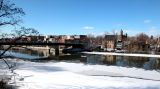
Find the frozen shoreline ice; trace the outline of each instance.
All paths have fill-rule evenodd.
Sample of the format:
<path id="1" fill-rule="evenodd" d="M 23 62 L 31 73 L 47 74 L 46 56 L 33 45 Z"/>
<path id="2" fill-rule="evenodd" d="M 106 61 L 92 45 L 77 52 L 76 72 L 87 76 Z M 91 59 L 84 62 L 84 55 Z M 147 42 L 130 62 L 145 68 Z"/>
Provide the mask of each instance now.
<path id="1" fill-rule="evenodd" d="M 134 54 L 130 53 L 121 53 L 107 52 L 83 52 L 81 53 L 87 54 L 91 54 L 104 55 L 111 55 L 124 56 L 128 56 L 141 57 L 149 57 L 160 58 L 160 55 L 146 54 L 138 54 L 132 53 Z"/>
<path id="2" fill-rule="evenodd" d="M 18 77 L 22 77 L 25 79 L 22 81 L 18 81 L 17 79 L 17 85 L 20 86 L 19 89 L 160 89 L 160 81 L 153 81 L 156 80 L 160 80 L 160 73 L 154 70 L 147 70 L 135 68 L 130 68 L 113 66 L 97 65 L 88 65 L 81 63 L 58 62 L 53 61 L 44 63 L 30 62 L 29 61 L 17 60 L 17 69 L 14 71 L 20 76 Z M 134 78 L 124 77 L 111 77 L 113 76 L 130 76 Z M 133 77 L 144 78 L 142 79 L 138 79 Z M 152 80 L 144 80 L 146 79 L 154 79 Z"/>

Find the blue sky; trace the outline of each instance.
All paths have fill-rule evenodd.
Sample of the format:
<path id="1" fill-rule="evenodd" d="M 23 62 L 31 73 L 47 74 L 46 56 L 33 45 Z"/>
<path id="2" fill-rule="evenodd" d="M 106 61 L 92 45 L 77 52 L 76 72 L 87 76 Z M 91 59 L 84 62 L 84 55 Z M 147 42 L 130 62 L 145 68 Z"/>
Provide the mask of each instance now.
<path id="1" fill-rule="evenodd" d="M 79 34 L 90 34 L 99 35 L 104 33 L 105 32 L 121 31 L 119 30 L 122 29 L 130 35 L 134 35 L 141 32 L 144 32 L 150 35 L 150 34 L 157 35 L 160 33 L 160 0 L 13 0 L 14 3 L 18 6 L 23 8 L 26 13 L 26 14 L 23 18 L 23 23 L 20 25 L 28 27 L 32 27 L 36 29 L 41 33 L 45 35 L 50 34 L 64 35 Z"/>

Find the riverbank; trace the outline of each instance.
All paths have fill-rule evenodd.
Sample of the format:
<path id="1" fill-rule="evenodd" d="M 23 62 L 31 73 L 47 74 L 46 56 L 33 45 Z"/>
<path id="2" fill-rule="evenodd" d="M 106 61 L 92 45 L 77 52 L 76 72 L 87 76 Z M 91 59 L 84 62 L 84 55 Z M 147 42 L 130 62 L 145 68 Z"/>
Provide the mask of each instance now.
<path id="1" fill-rule="evenodd" d="M 81 53 L 87 54 L 91 54 L 104 55 L 109 55 L 122 56 L 127 56 L 140 57 L 149 57 L 160 58 L 160 55 L 148 54 L 143 54 L 129 53 L 122 53 L 108 52 L 83 52 Z"/>

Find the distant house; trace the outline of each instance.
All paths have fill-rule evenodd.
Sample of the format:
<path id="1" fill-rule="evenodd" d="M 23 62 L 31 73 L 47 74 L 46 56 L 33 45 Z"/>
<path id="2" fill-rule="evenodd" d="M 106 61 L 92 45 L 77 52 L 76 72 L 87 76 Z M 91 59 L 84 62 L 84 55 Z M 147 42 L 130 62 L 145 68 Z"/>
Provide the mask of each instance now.
<path id="1" fill-rule="evenodd" d="M 22 41 L 26 41 L 24 40 L 31 42 L 39 42 L 42 41 L 40 42 L 44 41 L 44 38 L 46 37 L 42 36 L 27 36 L 23 38 L 22 37 Z"/>
<path id="2" fill-rule="evenodd" d="M 49 35 L 45 37 L 45 41 L 56 43 L 65 43 L 65 40 L 71 37 L 64 35 Z"/>
<path id="3" fill-rule="evenodd" d="M 105 48 L 110 49 L 120 49 L 120 50 L 125 48 L 127 39 L 127 34 L 125 35 L 124 36 L 123 31 L 122 29 L 119 35 L 116 34 L 112 35 L 105 35 Z"/>
<path id="4" fill-rule="evenodd" d="M 84 45 L 85 45 L 86 49 L 87 48 L 89 43 L 89 39 L 88 39 L 87 35 L 72 35 L 72 37 L 71 35 L 69 39 L 65 39 L 65 43 L 76 43 L 74 44 L 78 43 L 76 44 L 80 43 Z"/>
<path id="5" fill-rule="evenodd" d="M 56 37 L 56 42 L 61 43 L 65 43 L 65 39 L 67 39 L 67 36 L 65 35 L 60 35 Z"/>
<path id="6" fill-rule="evenodd" d="M 116 35 L 105 35 L 104 40 L 105 38 L 105 48 L 110 49 L 115 49 L 116 45 L 117 37 Z"/>
<path id="7" fill-rule="evenodd" d="M 1 37 L 0 42 L 9 42 L 13 40 L 10 38 L 2 38 Z"/>
<path id="8" fill-rule="evenodd" d="M 56 36 L 54 35 L 47 35 L 44 39 L 44 41 L 49 42 L 56 42 L 56 39 L 55 41 Z"/>

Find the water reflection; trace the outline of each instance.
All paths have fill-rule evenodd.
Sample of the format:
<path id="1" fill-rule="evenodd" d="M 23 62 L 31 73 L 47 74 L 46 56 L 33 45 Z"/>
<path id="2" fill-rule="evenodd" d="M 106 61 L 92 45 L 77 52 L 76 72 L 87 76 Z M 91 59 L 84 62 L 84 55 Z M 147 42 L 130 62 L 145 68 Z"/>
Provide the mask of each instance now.
<path id="1" fill-rule="evenodd" d="M 9 51 L 13 52 L 20 53 L 32 55 L 34 56 L 45 57 L 49 55 L 48 52 L 48 50 L 33 50 L 19 49 L 16 49 L 12 50 Z"/>
<path id="2" fill-rule="evenodd" d="M 91 64 L 95 65 L 96 64 L 105 65 L 109 65 L 125 67 L 131 67 L 142 68 L 148 70 L 160 70 L 160 59 L 155 58 L 139 57 L 132 57 L 122 56 L 118 56 L 106 55 L 108 56 L 100 55 L 92 55 L 81 54 L 78 54 L 74 55 L 63 55 L 56 57 L 54 55 L 50 55 L 53 56 L 50 58 L 53 60 L 63 61 L 61 60 L 71 61 L 82 62 L 86 64 Z M 47 59 L 50 54 L 49 54 L 47 50 L 37 50 L 39 51 L 33 50 L 10 50 L 12 51 L 12 55 L 14 55 L 22 58 L 24 57 L 30 59 L 38 58 L 43 57 L 47 57 Z M 83 57 L 81 56 L 83 55 Z"/>
<path id="3" fill-rule="evenodd" d="M 28 54 L 21 53 L 8 51 L 3 55 L 6 57 L 14 57 L 19 58 L 28 59 L 31 60 L 29 59 L 34 59 L 39 58 L 39 56 L 35 56 Z M 2 52 L 1 50 L 0 52 Z"/>
<path id="4" fill-rule="evenodd" d="M 110 56 L 95 55 L 87 55 L 87 63 L 90 64 L 99 64 L 108 65 L 112 65 L 124 67 L 131 67 L 142 68 L 147 70 L 160 69 L 160 59 L 155 58 L 151 58 L 137 57 L 132 57 L 120 56 L 116 56 L 108 55 Z"/>
<path id="5" fill-rule="evenodd" d="M 103 56 L 97 55 L 87 55 L 87 60 L 85 61 L 89 64 L 104 64 L 103 59 L 105 58 Z"/>
<path id="6" fill-rule="evenodd" d="M 160 63 L 159 65 L 159 60 L 158 60 L 154 58 L 150 58 L 149 61 L 145 62 L 143 66 L 143 68 L 148 70 L 153 69 L 160 69 L 160 65 L 159 67 Z"/>

